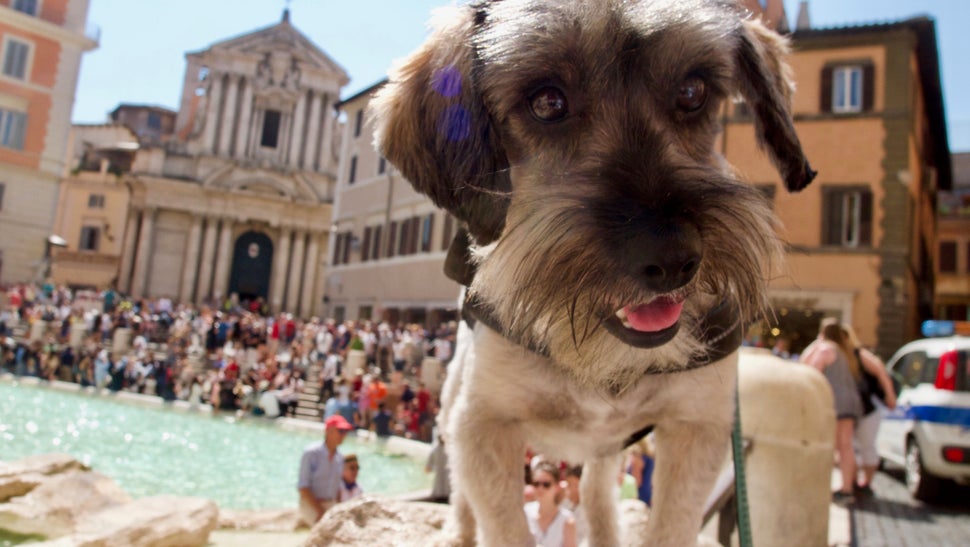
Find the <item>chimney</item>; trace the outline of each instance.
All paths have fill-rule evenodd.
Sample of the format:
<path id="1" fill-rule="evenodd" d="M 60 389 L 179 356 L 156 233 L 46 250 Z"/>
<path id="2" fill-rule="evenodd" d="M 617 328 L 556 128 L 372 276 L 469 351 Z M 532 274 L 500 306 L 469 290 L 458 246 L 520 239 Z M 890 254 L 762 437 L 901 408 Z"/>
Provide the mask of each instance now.
<path id="1" fill-rule="evenodd" d="M 796 30 L 809 30 L 811 27 L 807 0 L 802 0 L 799 6 L 799 10 L 796 23 Z"/>

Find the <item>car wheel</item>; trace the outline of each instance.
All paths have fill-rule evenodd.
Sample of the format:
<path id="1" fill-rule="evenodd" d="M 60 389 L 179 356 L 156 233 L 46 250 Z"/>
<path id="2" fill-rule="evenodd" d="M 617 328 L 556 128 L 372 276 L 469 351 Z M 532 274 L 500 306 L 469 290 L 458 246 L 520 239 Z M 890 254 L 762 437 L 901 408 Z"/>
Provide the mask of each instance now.
<path id="1" fill-rule="evenodd" d="M 916 440 L 912 439 L 908 445 L 907 449 L 905 469 L 905 482 L 910 493 L 913 498 L 924 501 L 931 501 L 938 497 L 941 487 L 942 480 L 928 472 L 923 465 L 920 447 Z"/>

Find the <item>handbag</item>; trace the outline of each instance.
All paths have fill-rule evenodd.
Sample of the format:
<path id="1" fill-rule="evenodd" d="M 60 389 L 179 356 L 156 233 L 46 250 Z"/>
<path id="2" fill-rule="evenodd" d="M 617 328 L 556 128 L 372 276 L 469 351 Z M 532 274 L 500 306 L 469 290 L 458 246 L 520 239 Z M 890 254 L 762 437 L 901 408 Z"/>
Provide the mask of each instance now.
<path id="1" fill-rule="evenodd" d="M 869 372 L 865 367 L 861 365 L 862 359 L 859 350 L 855 348 L 854 353 L 860 365 L 861 379 L 857 384 L 858 391 L 862 400 L 863 412 L 863 416 L 867 415 L 876 410 L 875 405 L 872 400 L 873 395 L 879 398 L 881 401 L 885 402 L 886 395 L 877 377 Z"/>

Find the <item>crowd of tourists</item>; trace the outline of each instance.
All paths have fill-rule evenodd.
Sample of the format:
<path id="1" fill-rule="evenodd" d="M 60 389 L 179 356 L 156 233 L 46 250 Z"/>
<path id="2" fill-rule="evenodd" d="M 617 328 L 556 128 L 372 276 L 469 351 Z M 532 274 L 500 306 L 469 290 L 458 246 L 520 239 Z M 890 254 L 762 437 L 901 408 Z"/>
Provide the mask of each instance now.
<path id="1" fill-rule="evenodd" d="M 310 406 L 318 420 L 339 413 L 357 427 L 372 428 L 380 435 L 400 435 L 429 442 L 437 400 L 419 380 L 422 360 L 429 355 L 447 363 L 454 340 L 454 324 L 444 324 L 434 331 L 421 325 L 295 317 L 285 312 L 273 314 L 228 300 L 223 305 L 197 307 L 165 298 L 131 299 L 111 289 L 100 291 L 73 291 L 63 286 L 23 284 L 0 290 L 0 370 L 17 375 L 72 382 L 98 389 L 136 392 L 232 412 L 273 417 L 295 415 L 298 402 L 308 383 L 320 384 L 319 394 Z M 363 353 L 363 360 L 349 359 L 352 349 Z"/>

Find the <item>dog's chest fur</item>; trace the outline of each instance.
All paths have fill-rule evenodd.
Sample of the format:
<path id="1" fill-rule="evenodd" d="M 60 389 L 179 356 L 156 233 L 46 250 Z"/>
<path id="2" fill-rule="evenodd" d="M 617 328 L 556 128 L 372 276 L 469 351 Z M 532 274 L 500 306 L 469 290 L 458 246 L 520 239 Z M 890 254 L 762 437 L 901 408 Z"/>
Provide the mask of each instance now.
<path id="1" fill-rule="evenodd" d="M 712 408 L 721 408 L 722 419 L 730 420 L 730 396 L 735 376 L 735 359 L 729 358 L 702 368 L 678 373 L 648 375 L 621 394 L 614 394 L 602 389 L 579 384 L 552 361 L 511 343 L 485 326 L 477 326 L 471 340 L 472 348 L 449 366 L 450 375 L 460 369 L 462 390 L 471 397 L 485 397 L 491 400 L 488 410 L 491 419 L 515 422 L 521 426 L 526 442 L 537 451 L 569 461 L 580 461 L 616 453 L 633 433 L 672 417 L 687 421 L 710 415 Z M 615 364 L 604 362 L 602 366 L 609 367 Z"/>

